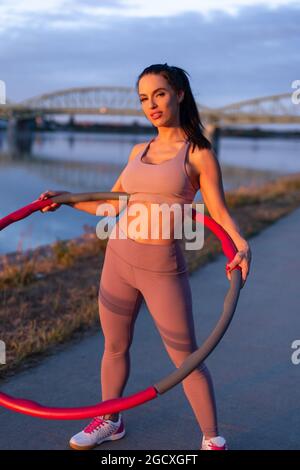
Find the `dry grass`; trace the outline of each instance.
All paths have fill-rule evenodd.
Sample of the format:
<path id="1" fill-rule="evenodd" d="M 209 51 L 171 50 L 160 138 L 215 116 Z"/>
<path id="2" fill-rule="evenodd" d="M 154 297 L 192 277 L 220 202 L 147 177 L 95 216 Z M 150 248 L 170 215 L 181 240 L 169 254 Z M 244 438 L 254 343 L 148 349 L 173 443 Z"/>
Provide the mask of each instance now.
<path id="1" fill-rule="evenodd" d="M 100 327 L 98 316 L 97 293 L 106 246 L 106 240 L 99 240 L 91 230 L 79 239 L 56 242 L 43 251 L 39 249 L 18 255 L 13 261 L 7 256 L 2 257 L 0 279 L 0 295 L 1 309 L 0 313 L 1 331 L 0 339 L 6 342 L 7 363 L 0 366 L 1 378 L 16 371 L 30 359 L 50 350 L 53 346 L 64 343 L 77 335 Z M 292 176 L 286 176 L 258 188 L 243 188 L 226 193 L 226 199 L 231 213 L 241 228 L 246 239 L 255 235 L 268 226 L 300 205 L 300 173 Z M 221 247 L 215 236 L 205 228 L 205 246 L 197 252 L 188 250 L 184 252 L 190 272 L 209 262 L 221 253 Z"/>
<path id="2" fill-rule="evenodd" d="M 300 173 L 288 176 L 281 177 L 258 188 L 250 188 L 242 187 L 237 190 L 226 193 L 226 200 L 231 214 L 238 223 L 245 238 L 249 238 L 258 234 L 265 228 L 283 216 L 288 214 L 300 205 Z M 222 252 L 220 244 L 214 235 L 205 228 L 205 246 L 199 251 L 184 251 L 188 264 L 190 272 L 205 264 L 216 257 Z"/>

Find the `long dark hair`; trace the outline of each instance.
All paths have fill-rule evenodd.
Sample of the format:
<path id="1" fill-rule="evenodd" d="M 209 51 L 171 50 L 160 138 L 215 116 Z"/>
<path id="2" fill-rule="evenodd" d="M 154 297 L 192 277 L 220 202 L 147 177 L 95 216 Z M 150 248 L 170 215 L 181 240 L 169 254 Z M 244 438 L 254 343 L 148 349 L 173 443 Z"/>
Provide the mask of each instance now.
<path id="1" fill-rule="evenodd" d="M 180 104 L 180 111 L 179 115 L 180 119 L 180 125 L 193 145 L 193 151 L 196 145 L 201 149 L 206 148 L 211 149 L 212 145 L 203 133 L 205 129 L 201 121 L 199 113 L 190 85 L 188 77 L 189 74 L 182 68 L 174 66 L 170 66 L 167 63 L 163 64 L 153 64 L 144 69 L 138 77 L 136 84 L 137 93 L 140 79 L 145 75 L 150 74 L 161 74 L 168 82 L 171 87 L 177 92 L 184 90 L 184 97 Z"/>

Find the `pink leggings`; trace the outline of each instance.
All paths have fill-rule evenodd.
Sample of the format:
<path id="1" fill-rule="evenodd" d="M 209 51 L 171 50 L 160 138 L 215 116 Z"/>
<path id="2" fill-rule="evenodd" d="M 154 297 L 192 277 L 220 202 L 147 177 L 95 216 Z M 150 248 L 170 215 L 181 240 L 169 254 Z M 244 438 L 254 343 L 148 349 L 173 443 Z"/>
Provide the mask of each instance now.
<path id="1" fill-rule="evenodd" d="M 123 239 L 114 239 L 110 238 L 108 242 L 102 271 L 99 292 L 99 308 L 100 320 L 105 342 L 101 365 L 102 401 L 122 396 L 130 371 L 130 357 L 129 350 L 132 342 L 135 321 L 143 298 L 152 316 L 169 356 L 177 368 L 194 351 L 198 348 L 195 336 L 192 306 L 192 298 L 186 262 L 177 239 L 168 245 L 156 245 L 137 242 L 129 238 Z M 212 379 L 204 362 L 182 381 L 184 392 L 193 410 L 202 432 L 207 437 L 218 436 L 217 415 Z"/>

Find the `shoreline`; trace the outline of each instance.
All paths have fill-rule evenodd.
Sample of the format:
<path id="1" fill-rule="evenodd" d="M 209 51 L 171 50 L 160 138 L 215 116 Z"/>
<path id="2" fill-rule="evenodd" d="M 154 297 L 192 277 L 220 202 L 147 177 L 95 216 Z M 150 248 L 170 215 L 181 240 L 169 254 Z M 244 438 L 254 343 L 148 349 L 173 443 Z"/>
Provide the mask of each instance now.
<path id="1" fill-rule="evenodd" d="M 259 187 L 268 182 L 272 182 L 280 177 L 288 176 L 289 177 L 295 174 L 281 173 L 270 170 L 264 170 L 252 169 L 248 167 L 240 167 L 233 165 L 221 164 L 225 193 L 232 191 L 237 191 L 241 188 L 247 187 L 250 189 Z M 5 253 L 0 253 L 0 272 L 7 263 L 14 263 L 23 262 L 27 260 L 34 254 L 37 258 L 52 254 L 52 247 L 58 242 L 54 241 L 49 243 L 25 250 L 19 250 L 9 251 Z M 63 243 L 73 241 L 79 244 L 84 244 L 88 239 L 92 239 L 95 232 L 95 228 L 87 225 L 85 233 L 80 235 L 62 240 Z M 202 198 L 198 198 L 195 202 L 202 202 Z"/>

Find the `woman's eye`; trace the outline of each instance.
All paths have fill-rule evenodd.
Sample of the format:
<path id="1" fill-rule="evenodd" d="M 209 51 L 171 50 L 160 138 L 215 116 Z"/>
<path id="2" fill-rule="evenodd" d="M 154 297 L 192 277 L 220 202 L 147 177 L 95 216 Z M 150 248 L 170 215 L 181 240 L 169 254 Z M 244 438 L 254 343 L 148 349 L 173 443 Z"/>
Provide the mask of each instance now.
<path id="1" fill-rule="evenodd" d="M 160 93 L 155 96 L 163 96 L 166 94 L 162 93 Z M 141 103 L 147 99 L 140 99 L 140 101 Z"/>

